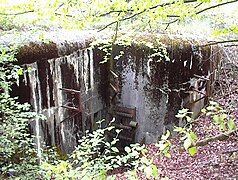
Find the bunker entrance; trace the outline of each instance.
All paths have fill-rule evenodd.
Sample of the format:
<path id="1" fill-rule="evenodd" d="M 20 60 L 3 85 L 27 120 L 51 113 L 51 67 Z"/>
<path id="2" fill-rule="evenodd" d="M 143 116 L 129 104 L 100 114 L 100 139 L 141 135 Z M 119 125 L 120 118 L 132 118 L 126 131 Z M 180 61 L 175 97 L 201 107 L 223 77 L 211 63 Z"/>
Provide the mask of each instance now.
<path id="1" fill-rule="evenodd" d="M 118 138 L 120 141 L 116 144 L 119 149 L 123 150 L 125 146 L 126 147 L 135 142 L 135 135 L 138 124 L 136 121 L 136 108 L 130 108 L 118 106 L 114 106 L 109 112 L 109 113 L 114 119 L 112 125 L 113 126 L 116 128 L 114 129 L 122 131 L 117 135 L 118 134 L 114 131 L 115 132 L 108 132 L 109 141 L 112 141 L 114 137 L 115 138 Z"/>

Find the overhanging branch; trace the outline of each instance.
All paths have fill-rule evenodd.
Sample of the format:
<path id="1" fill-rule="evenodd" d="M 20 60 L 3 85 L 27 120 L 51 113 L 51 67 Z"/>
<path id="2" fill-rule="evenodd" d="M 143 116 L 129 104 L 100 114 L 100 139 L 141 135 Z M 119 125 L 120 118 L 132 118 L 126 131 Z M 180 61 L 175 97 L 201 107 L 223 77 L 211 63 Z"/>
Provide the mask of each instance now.
<path id="1" fill-rule="evenodd" d="M 199 46 L 199 47 L 203 47 L 215 45 L 220 44 L 230 43 L 234 43 L 238 42 L 238 39 L 234 39 L 236 40 L 227 40 L 221 41 L 211 42 L 207 44 Z"/>
<path id="2" fill-rule="evenodd" d="M 25 14 L 34 12 L 34 10 L 31 10 L 22 12 L 14 13 L 0 13 L 0 15 L 5 16 L 15 16 Z"/>
<path id="3" fill-rule="evenodd" d="M 208 10 L 219 7 L 225 5 L 233 3 L 238 2 L 238 0 L 232 0 L 234 1 L 230 1 L 218 4 L 208 7 L 196 12 L 195 14 L 197 15 L 202 13 Z M 171 18 L 177 17 L 178 18 L 181 16 L 175 15 L 167 15 L 167 17 L 173 17 Z M 195 8 L 199 7 L 202 3 L 199 4 L 194 7 Z"/>
<path id="4" fill-rule="evenodd" d="M 70 14 L 63 14 L 55 12 L 55 15 L 60 16 L 71 17 L 69 18 L 76 17 Z"/>
<path id="5" fill-rule="evenodd" d="M 209 10 L 212 9 L 225 5 L 233 3 L 238 2 L 238 0 L 232 0 L 234 1 L 230 1 L 218 4 L 208 7 L 196 12 L 195 15 L 197 15 Z M 177 20 L 174 20 L 167 23 L 166 23 L 167 25 L 165 29 L 166 30 L 169 26 L 169 25 L 178 21 L 180 16 L 176 15 L 167 15 L 167 17 L 169 17 L 173 18 L 177 17 L 177 19 Z M 195 8 L 199 7 L 202 3 L 201 3 L 196 6 L 195 7 Z M 217 44 L 219 44 L 218 42 Z M 211 45 L 213 45 L 212 43 Z"/>
<path id="6" fill-rule="evenodd" d="M 112 14 L 112 13 L 116 13 L 129 12 L 133 12 L 133 10 L 131 9 L 127 9 L 129 10 L 112 10 L 108 12 L 101 14 L 98 16 L 100 17 Z M 170 5 L 174 4 L 175 3 L 179 1 L 174 1 L 170 3 L 166 3 L 163 5 L 164 4 L 159 4 L 151 7 L 147 10 L 151 10 L 162 6 L 165 6 L 165 4 Z M 198 0 L 184 0 L 184 3 L 190 3 L 195 2 Z"/>
<path id="7" fill-rule="evenodd" d="M 204 9 L 197 12 L 196 11 L 196 15 L 197 15 L 211 9 L 215 8 L 228 4 L 238 2 L 238 0 L 232 0 L 234 1 L 223 2 L 225 3 L 216 4 L 216 5 L 205 8 Z"/>
<path id="8" fill-rule="evenodd" d="M 108 24 L 98 31 L 101 31 L 118 22 L 124 21 L 135 17 L 146 12 L 146 11 L 155 9 L 159 7 L 163 7 L 171 5 L 176 3 L 178 1 L 174 1 L 170 3 L 165 3 L 156 5 L 149 8 L 133 14 L 130 16 L 123 18 L 120 19 L 116 21 L 114 21 Z M 199 11 L 195 13 L 197 15 L 209 10 L 215 8 L 228 4 L 234 3 L 238 1 L 238 0 L 232 0 L 234 1 L 230 1 L 222 3 L 217 4 L 206 8 Z M 122 11 L 118 10 L 116 11 L 110 11 L 106 13 L 102 14 L 103 15 L 108 15 L 112 13 L 119 12 L 124 12 L 126 11 Z M 197 0 L 184 0 L 184 3 L 190 3 L 197 2 Z M 167 24 L 169 25 L 173 23 L 178 21 L 176 20 L 174 20 L 170 22 Z M 175 15 L 168 15 L 169 18 L 169 16 L 174 17 L 178 17 Z M 200 6 L 201 4 L 201 3 L 195 7 L 196 8 Z M 127 12 L 131 11 L 132 10 L 128 10 Z"/>
<path id="9" fill-rule="evenodd" d="M 180 20 L 178 19 L 176 19 L 172 21 L 166 23 L 167 25 L 165 29 L 166 30 L 167 30 L 171 23 L 172 24 Z"/>
<path id="10" fill-rule="evenodd" d="M 99 15 L 99 17 L 101 17 L 109 15 L 113 13 L 119 13 L 126 12 L 130 12 L 131 11 L 132 13 L 132 10 L 128 10 L 124 11 L 120 10 L 112 10 L 110 11 Z"/>

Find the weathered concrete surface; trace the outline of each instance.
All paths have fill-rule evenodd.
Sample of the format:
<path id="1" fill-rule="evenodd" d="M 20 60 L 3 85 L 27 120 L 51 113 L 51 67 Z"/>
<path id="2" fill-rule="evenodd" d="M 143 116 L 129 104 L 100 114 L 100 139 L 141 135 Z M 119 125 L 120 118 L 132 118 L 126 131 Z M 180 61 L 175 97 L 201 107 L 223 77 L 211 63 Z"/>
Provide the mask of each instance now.
<path id="1" fill-rule="evenodd" d="M 33 131 L 37 132 L 41 135 L 41 139 L 46 141 L 48 145 L 56 145 L 65 153 L 72 151 L 78 140 L 86 129 L 91 130 L 97 128 L 95 122 L 108 117 L 108 110 L 114 106 L 118 106 L 136 109 L 136 120 L 139 124 L 135 128 L 136 134 L 134 138 L 136 142 L 154 143 L 166 129 L 171 129 L 179 120 L 175 118 L 175 115 L 180 108 L 187 107 L 194 111 L 196 116 L 201 107 L 206 103 L 208 97 L 211 93 L 211 84 L 215 77 L 214 69 L 218 60 L 217 48 L 205 47 L 198 47 L 200 42 L 189 39 L 184 39 L 176 37 L 164 37 L 160 39 L 166 46 L 170 60 L 169 62 L 162 61 L 158 63 L 156 58 L 150 58 L 151 50 L 142 46 L 134 44 L 128 47 L 114 46 L 113 51 L 114 56 L 117 56 L 122 49 L 125 52 L 123 56 L 111 63 L 99 64 L 103 59 L 103 52 L 97 48 L 93 49 L 88 47 L 86 38 L 81 45 L 74 48 L 68 47 L 68 51 L 63 51 L 52 43 L 47 46 L 43 45 L 38 53 L 34 50 L 24 54 L 24 49 L 31 48 L 33 44 L 26 45 L 18 56 L 19 60 L 23 63 L 26 69 L 30 67 L 32 70 L 25 73 L 20 84 L 19 93 L 22 101 L 30 101 L 34 110 L 47 116 L 47 121 L 40 121 L 39 128 L 35 128 L 34 121 L 31 126 Z M 117 85 L 118 89 L 114 102 L 110 101 L 110 96 L 113 96 L 110 90 L 110 83 L 113 83 L 110 77 L 110 70 L 118 75 Z M 80 91 L 80 93 L 70 93 L 66 90 L 59 89 L 64 88 L 73 91 Z M 44 56 L 44 47 L 47 47 L 46 51 L 50 56 Z M 76 110 L 63 107 L 64 105 L 75 108 Z M 55 47 L 50 51 L 50 47 Z"/>
<path id="2" fill-rule="evenodd" d="M 93 50 L 90 48 L 86 48 L 75 52 L 70 55 L 44 61 L 39 61 L 24 65 L 25 69 L 30 69 L 30 71 L 25 73 L 20 86 L 19 91 L 28 88 L 28 96 L 34 111 L 43 114 L 47 117 L 47 121 L 40 121 L 39 132 L 42 140 L 46 142 L 47 145 L 53 145 L 57 146 L 65 153 L 72 151 L 77 144 L 77 140 L 82 136 L 86 129 L 90 130 L 95 129 L 95 121 L 99 120 L 105 117 L 104 110 L 105 106 L 98 91 L 99 79 L 95 78 L 95 77 L 100 75 L 95 72 L 95 67 L 93 57 Z M 34 120 L 31 126 L 33 132 L 37 134 Z M 63 105 L 68 107 L 62 107 Z"/>
<path id="3" fill-rule="evenodd" d="M 48 60 L 49 59 L 56 58 L 64 56 L 69 55 L 79 49 L 83 49 L 90 46 L 89 45 L 92 41 L 94 31 L 89 31 L 65 30 L 61 29 L 61 30 L 52 31 L 48 32 L 39 30 L 23 32 L 15 33 L 17 34 L 11 33 L 6 33 L 0 37 L 0 45 L 11 46 L 21 46 L 18 50 L 17 57 L 18 61 L 22 64 L 32 63 L 36 61 Z"/>
<path id="4" fill-rule="evenodd" d="M 175 116 L 180 108 L 190 108 L 191 111 L 194 111 L 194 117 L 196 117 L 201 109 L 207 101 L 208 97 L 211 93 L 211 85 L 214 79 L 215 71 L 214 67 L 219 60 L 218 48 L 204 47 L 203 48 L 196 46 L 200 43 L 196 41 L 186 40 L 177 37 L 169 38 L 168 36 L 164 42 L 167 47 L 170 62 L 156 62 L 156 58 L 152 59 L 148 56 L 149 54 L 148 49 L 135 45 L 122 49 L 126 53 L 118 60 L 114 60 L 114 71 L 119 77 L 119 92 L 117 100 L 117 105 L 124 107 L 136 108 L 136 119 L 139 125 L 136 130 L 136 142 L 152 143 L 156 141 L 167 128 L 171 130 L 174 125 L 178 125 L 179 121 Z M 120 48 L 118 48 L 118 52 L 114 52 L 119 55 Z"/>

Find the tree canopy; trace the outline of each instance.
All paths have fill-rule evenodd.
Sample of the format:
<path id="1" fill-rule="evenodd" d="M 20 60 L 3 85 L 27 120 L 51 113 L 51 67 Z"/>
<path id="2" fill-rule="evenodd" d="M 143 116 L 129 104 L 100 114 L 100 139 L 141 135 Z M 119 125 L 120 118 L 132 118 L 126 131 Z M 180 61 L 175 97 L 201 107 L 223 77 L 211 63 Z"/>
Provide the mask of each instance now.
<path id="1" fill-rule="evenodd" d="M 46 1 L 24 0 L 20 1 L 8 0 L 1 0 L 0 17 L 1 29 L 8 30 L 16 27 L 25 29 L 35 27 L 35 26 L 48 28 L 50 27 L 76 29 L 96 29 L 100 31 L 107 29 L 114 29 L 133 32 L 158 32 L 162 33 L 167 32 L 178 33 L 206 34 L 209 33 L 217 36 L 226 34 L 226 39 L 231 39 L 231 37 L 235 37 L 238 31 L 238 25 L 236 20 L 238 15 L 234 12 L 238 9 L 238 4 L 237 0 L 162 0 L 158 1 L 154 0 L 84 0 L 80 1 L 74 0 L 58 0 Z"/>

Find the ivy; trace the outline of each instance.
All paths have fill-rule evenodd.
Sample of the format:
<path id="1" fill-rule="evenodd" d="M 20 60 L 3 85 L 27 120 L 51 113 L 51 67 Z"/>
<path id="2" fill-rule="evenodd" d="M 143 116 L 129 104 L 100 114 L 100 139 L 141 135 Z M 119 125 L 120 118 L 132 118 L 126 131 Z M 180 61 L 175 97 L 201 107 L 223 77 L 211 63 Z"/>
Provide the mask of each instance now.
<path id="1" fill-rule="evenodd" d="M 158 62 L 165 61 L 170 61 L 168 54 L 166 45 L 159 41 L 159 38 L 155 36 L 154 39 L 142 40 L 134 35 L 129 35 L 131 36 L 121 34 L 117 37 L 116 38 L 114 42 L 113 42 L 112 38 L 106 39 L 99 39 L 91 43 L 91 45 L 94 49 L 96 47 L 104 53 L 103 60 L 101 63 L 105 63 L 112 59 L 113 60 L 118 60 L 125 55 L 125 50 L 121 50 L 118 54 L 112 54 L 112 51 L 114 46 L 118 46 L 126 48 L 134 46 L 138 46 L 142 48 L 146 49 L 150 52 L 148 56 L 149 59 L 153 59 Z"/>

